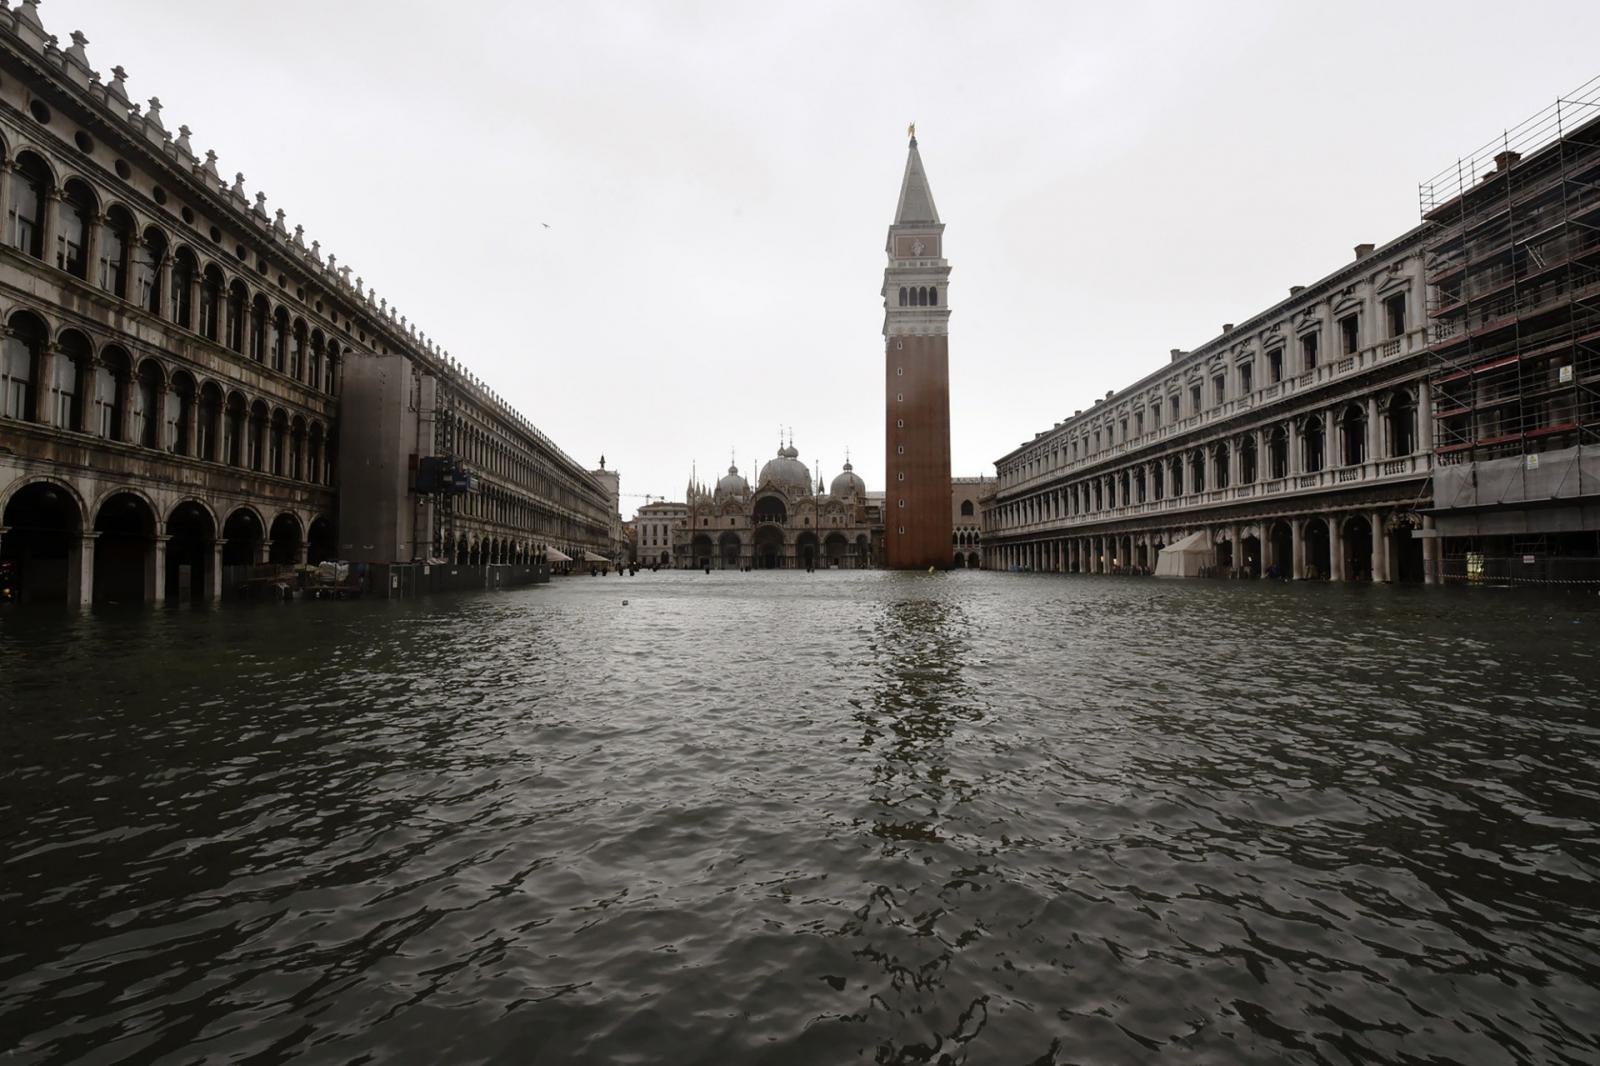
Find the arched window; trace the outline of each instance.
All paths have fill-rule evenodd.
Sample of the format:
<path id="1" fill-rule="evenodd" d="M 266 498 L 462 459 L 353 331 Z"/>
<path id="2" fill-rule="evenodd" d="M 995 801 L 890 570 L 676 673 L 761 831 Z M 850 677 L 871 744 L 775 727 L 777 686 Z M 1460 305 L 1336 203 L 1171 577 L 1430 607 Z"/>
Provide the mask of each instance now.
<path id="1" fill-rule="evenodd" d="M 1192 493 L 1202 493 L 1206 491 L 1206 468 L 1204 452 L 1198 449 L 1190 455 L 1190 473 L 1192 482 L 1191 489 Z"/>
<path id="2" fill-rule="evenodd" d="M 199 332 L 207 338 L 215 341 L 219 339 L 220 315 L 223 285 L 223 278 L 219 269 L 213 265 L 207 267 L 202 276 L 199 315 Z"/>
<path id="3" fill-rule="evenodd" d="M 285 467 L 288 431 L 287 417 L 283 410 L 278 409 L 271 415 L 268 449 L 268 471 L 274 475 L 283 476 L 286 471 Z"/>
<path id="4" fill-rule="evenodd" d="M 269 337 L 271 318 L 266 297 L 258 293 L 252 301 L 250 319 L 250 357 L 259 363 L 265 360 L 270 350 Z"/>
<path id="5" fill-rule="evenodd" d="M 296 380 L 302 380 L 305 346 L 306 348 L 306 324 L 301 320 L 297 319 L 294 323 L 289 342 L 288 365 L 287 373 Z M 284 369 L 281 365 L 278 369 Z"/>
<path id="6" fill-rule="evenodd" d="M 1281 478 L 1287 476 L 1288 468 L 1288 440 L 1286 430 L 1280 426 L 1272 431 L 1269 436 L 1268 443 L 1269 476 L 1273 478 Z"/>
<path id="7" fill-rule="evenodd" d="M 304 455 L 306 435 L 306 425 L 303 419 L 297 416 L 291 425 L 289 439 L 289 457 L 286 472 L 287 476 L 300 481 L 304 478 Z"/>
<path id="8" fill-rule="evenodd" d="M 198 262 L 190 249 L 180 247 L 175 254 L 172 274 L 171 321 L 186 329 L 194 329 L 193 302 L 193 289 L 198 273 Z"/>
<path id="9" fill-rule="evenodd" d="M 1321 415 L 1314 415 L 1307 418 L 1302 432 L 1303 454 L 1304 463 L 1303 468 L 1307 473 L 1320 471 L 1324 464 L 1324 432 Z"/>
<path id="10" fill-rule="evenodd" d="M 242 447 L 245 434 L 246 407 L 243 397 L 236 392 L 228 396 L 222 423 L 223 461 L 232 466 L 241 466 Z"/>
<path id="11" fill-rule="evenodd" d="M 310 428 L 307 455 L 306 478 L 311 483 L 316 484 L 320 482 L 322 448 L 323 450 L 323 431 L 320 423 L 313 422 Z"/>
<path id="12" fill-rule="evenodd" d="M 166 256 L 167 246 L 164 235 L 154 227 L 148 227 L 145 232 L 143 241 L 134 246 L 132 257 L 132 274 L 134 287 L 131 291 L 131 298 L 136 299 L 149 313 L 159 316 L 162 310 L 161 265 Z"/>
<path id="13" fill-rule="evenodd" d="M 1393 458 L 1410 455 L 1416 448 L 1416 406 L 1408 390 L 1398 390 L 1393 394 L 1388 411 L 1389 445 L 1388 455 Z"/>
<path id="14" fill-rule="evenodd" d="M 236 280 L 229 286 L 227 306 L 226 345 L 233 351 L 243 353 L 249 300 L 247 291 L 242 282 Z"/>
<path id="15" fill-rule="evenodd" d="M 53 359 L 50 388 L 51 423 L 60 428 L 78 431 L 83 430 L 80 401 L 83 395 L 92 349 L 86 338 L 73 330 L 62 335 L 58 348 Z"/>
<path id="16" fill-rule="evenodd" d="M 324 369 L 324 381 L 323 390 L 329 395 L 335 394 L 337 381 L 337 365 L 340 355 L 340 350 L 337 342 L 330 342 L 327 358 Z"/>
<path id="17" fill-rule="evenodd" d="M 289 334 L 289 319 L 287 310 L 280 307 L 272 318 L 270 341 L 271 365 L 275 368 L 281 369 L 286 363 Z"/>
<path id="18" fill-rule="evenodd" d="M 906 287 L 902 286 L 899 289 L 899 306 L 907 306 L 908 300 L 908 292 Z"/>
<path id="19" fill-rule="evenodd" d="M 975 514 L 974 506 L 972 500 L 964 500 L 961 505 L 960 510 L 961 517 L 969 517 Z"/>
<path id="20" fill-rule="evenodd" d="M 1366 456 L 1365 438 L 1366 434 L 1366 415 L 1360 404 L 1349 404 L 1341 414 L 1339 423 L 1341 436 L 1343 465 L 1348 466 L 1358 465 L 1364 461 Z"/>
<path id="21" fill-rule="evenodd" d="M 1238 449 L 1239 453 L 1240 475 L 1242 485 L 1254 483 L 1258 476 L 1257 457 L 1255 439 L 1253 435 L 1247 435 L 1240 440 Z"/>
<path id="22" fill-rule="evenodd" d="M 125 208 L 114 206 L 109 211 L 102 231 L 100 253 L 100 286 L 120 299 L 128 299 L 130 295 L 129 279 L 132 251 L 137 244 L 134 220 Z"/>
<path id="23" fill-rule="evenodd" d="M 1229 487 L 1230 448 L 1226 441 L 1216 444 L 1213 456 L 1213 483 L 1216 489 L 1225 489 Z"/>
<path id="24" fill-rule="evenodd" d="M 34 396 L 34 383 L 38 378 L 40 357 L 46 342 L 47 333 L 43 322 L 33 315 L 25 312 L 13 315 L 9 323 L 10 329 L 0 340 L 0 416 L 27 421 L 37 420 Z"/>
<path id="25" fill-rule="evenodd" d="M 938 306 L 938 291 L 936 287 L 929 287 L 929 306 Z"/>
<path id="26" fill-rule="evenodd" d="M 38 156 L 25 152 L 18 156 L 11 177 L 7 225 L 7 243 L 33 258 L 43 259 L 44 213 L 52 183 L 49 170 Z"/>
<path id="27" fill-rule="evenodd" d="M 1183 467 L 1183 462 L 1181 458 L 1174 458 L 1171 462 L 1171 492 L 1174 497 L 1182 496 L 1184 492 Z"/>
<path id="28" fill-rule="evenodd" d="M 90 226 L 96 212 L 94 195 L 85 183 L 75 179 L 66 182 L 58 211 L 56 266 L 74 276 L 87 280 L 87 257 Z"/>
<path id="29" fill-rule="evenodd" d="M 131 372 L 128 357 L 117 348 L 107 348 L 96 363 L 93 379 L 93 392 L 90 431 L 106 440 L 123 440 L 121 413 L 123 390 L 130 388 Z"/>
<path id="30" fill-rule="evenodd" d="M 155 449 L 160 443 L 163 420 L 162 402 L 164 398 L 160 371 L 153 362 L 147 361 L 139 366 L 134 378 L 133 412 L 134 430 L 131 439 L 142 446 Z"/>
<path id="31" fill-rule="evenodd" d="M 311 335 L 309 346 L 309 359 L 308 372 L 305 379 L 312 389 L 316 389 L 321 381 L 323 364 L 324 338 L 320 330 L 314 330 Z"/>
<path id="32" fill-rule="evenodd" d="M 246 435 L 246 465 L 251 470 L 259 472 L 264 469 L 264 457 L 263 453 L 266 437 L 268 418 L 267 408 L 263 402 L 257 401 L 251 406 Z"/>
<path id="33" fill-rule="evenodd" d="M 164 416 L 165 428 L 165 443 L 169 452 L 175 455 L 192 455 L 189 427 L 194 410 L 195 386 L 193 379 L 186 373 L 180 372 L 173 375 L 168 387 Z"/>
<path id="34" fill-rule="evenodd" d="M 217 445 L 220 427 L 219 423 L 222 412 L 222 398 L 220 390 L 216 384 L 209 382 L 202 388 L 199 397 L 197 422 L 196 420 L 197 442 L 196 456 L 204 460 L 213 461 L 218 460 Z"/>

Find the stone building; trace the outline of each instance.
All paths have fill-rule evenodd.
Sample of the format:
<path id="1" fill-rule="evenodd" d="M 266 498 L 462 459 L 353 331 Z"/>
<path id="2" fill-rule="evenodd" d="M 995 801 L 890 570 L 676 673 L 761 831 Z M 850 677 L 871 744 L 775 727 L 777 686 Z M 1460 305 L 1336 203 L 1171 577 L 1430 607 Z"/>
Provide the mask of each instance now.
<path id="1" fill-rule="evenodd" d="M 885 372 L 886 493 L 892 502 L 886 522 L 887 566 L 898 569 L 950 566 L 952 529 L 947 508 L 951 492 L 948 342 L 948 262 L 943 256 L 943 225 L 935 206 L 913 131 L 894 221 L 890 226 L 885 249 L 888 259 L 881 293 L 884 302 Z"/>
<path id="2" fill-rule="evenodd" d="M 1432 305 L 1431 379 L 1437 453 L 1434 504 L 1448 578 L 1551 582 L 1600 580 L 1600 241 L 1600 83 L 1600 77 L 1421 185 Z"/>
<path id="3" fill-rule="evenodd" d="M 673 558 L 678 568 L 753 569 L 864 568 L 879 564 L 874 555 L 874 530 L 882 527 L 882 503 L 870 500 L 864 483 L 848 461 L 825 492 L 820 481 L 814 484 L 793 443 L 779 448 L 776 456 L 764 464 L 753 487 L 733 464 L 711 489 L 691 481 L 688 489 L 685 518 L 673 528 Z"/>
<path id="4" fill-rule="evenodd" d="M 120 66 L 107 79 L 90 66 L 81 32 L 64 49 L 44 29 L 34 0 L 0 9 L 0 514 L 0 598 L 71 602 L 215 598 L 228 585 L 227 568 L 362 555 L 381 541 L 401 560 L 442 553 L 473 562 L 527 556 L 544 543 L 582 547 L 607 542 L 604 494 L 585 471 L 323 251 L 246 189 L 242 173 L 223 180 L 214 153 L 194 154 L 187 126 L 168 130 L 158 98 L 134 104 Z M 405 411 L 388 410 L 356 428 L 345 416 L 346 384 L 366 390 L 368 360 L 382 362 L 384 402 L 406 408 L 428 391 L 435 403 L 432 425 L 411 448 L 399 440 Z M 417 456 L 456 455 L 475 475 L 474 491 L 449 499 L 416 497 L 409 480 Z M 381 472 L 384 520 L 358 530 L 348 486 Z"/>
<path id="5" fill-rule="evenodd" d="M 672 566 L 673 540 L 674 530 L 686 524 L 690 510 L 685 502 L 657 501 L 638 507 L 634 521 L 636 532 L 636 561 L 643 565 Z"/>
<path id="6" fill-rule="evenodd" d="M 1423 231 L 1419 227 L 1384 246 L 1358 245 L 1354 259 L 1310 286 L 1293 286 L 1287 299 L 1237 325 L 1225 324 L 1219 335 L 1192 351 L 1173 350 L 1169 362 L 1132 385 L 1098 399 L 997 460 L 998 486 L 984 522 L 983 561 L 990 568 L 1104 573 L 1153 570 L 1160 549 L 1200 533 L 1211 572 L 1257 577 L 1269 573 L 1340 580 L 1434 580 L 1434 541 L 1411 536 L 1433 522 L 1425 513 L 1434 458 L 1429 405 Z"/>
<path id="7" fill-rule="evenodd" d="M 978 568 L 981 564 L 982 528 L 981 524 L 983 500 L 986 493 L 992 491 L 995 478 L 979 476 L 968 478 L 955 477 L 951 479 L 952 565 L 957 568 Z"/>

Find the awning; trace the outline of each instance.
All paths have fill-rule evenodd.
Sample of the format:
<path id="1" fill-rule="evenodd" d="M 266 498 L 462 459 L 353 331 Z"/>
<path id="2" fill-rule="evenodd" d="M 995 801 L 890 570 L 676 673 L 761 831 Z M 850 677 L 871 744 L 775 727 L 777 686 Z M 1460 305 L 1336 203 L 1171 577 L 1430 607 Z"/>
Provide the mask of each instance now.
<path id="1" fill-rule="evenodd" d="M 554 563 L 567 562 L 573 561 L 573 559 L 558 549 L 551 547 L 545 548 L 545 554 L 547 561 Z"/>
<path id="2" fill-rule="evenodd" d="M 1199 577 L 1202 568 L 1212 565 L 1214 561 L 1214 548 L 1207 533 L 1202 530 L 1187 536 L 1173 544 L 1162 548 L 1158 556 L 1155 571 L 1156 577 Z"/>

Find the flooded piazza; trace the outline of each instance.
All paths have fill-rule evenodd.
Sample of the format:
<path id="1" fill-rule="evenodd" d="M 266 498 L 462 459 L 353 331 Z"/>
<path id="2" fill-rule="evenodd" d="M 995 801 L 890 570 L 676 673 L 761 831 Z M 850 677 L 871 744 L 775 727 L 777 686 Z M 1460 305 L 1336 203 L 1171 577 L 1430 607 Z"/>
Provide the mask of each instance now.
<path id="1" fill-rule="evenodd" d="M 673 572 L 414 601 L 223 606 L 219 610 L 0 612 L 0 777 L 5 809 L 0 1018 L 11 1062 L 1147 1063 L 1576 1063 L 1600 1058 L 1600 793 L 1598 597 L 1489 590 L 954 574 Z"/>

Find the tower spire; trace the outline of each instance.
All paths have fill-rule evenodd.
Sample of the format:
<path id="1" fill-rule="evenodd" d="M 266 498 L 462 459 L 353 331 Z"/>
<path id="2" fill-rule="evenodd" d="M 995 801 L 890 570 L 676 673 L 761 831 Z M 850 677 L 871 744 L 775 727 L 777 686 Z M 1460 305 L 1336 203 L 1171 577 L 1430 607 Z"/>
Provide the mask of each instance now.
<path id="1" fill-rule="evenodd" d="M 896 211 L 895 224 L 938 224 L 940 220 L 933 199 L 918 147 L 914 122 L 909 130 L 910 134 L 907 161 Z"/>

